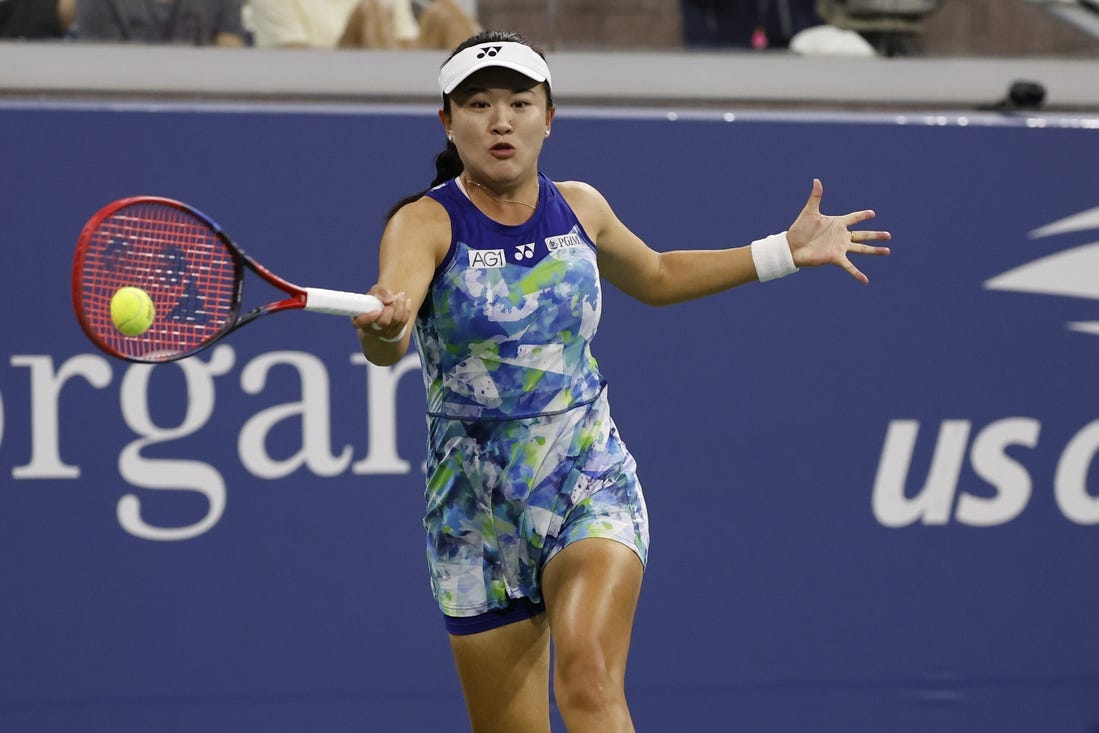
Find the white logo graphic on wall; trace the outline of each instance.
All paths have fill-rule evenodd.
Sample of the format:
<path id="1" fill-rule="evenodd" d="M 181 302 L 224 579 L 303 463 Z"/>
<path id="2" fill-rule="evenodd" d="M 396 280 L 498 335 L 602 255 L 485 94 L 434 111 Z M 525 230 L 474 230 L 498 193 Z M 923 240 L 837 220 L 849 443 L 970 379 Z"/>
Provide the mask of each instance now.
<path id="1" fill-rule="evenodd" d="M 1099 301 L 1099 240 L 1042 256 L 990 279 L 983 284 L 987 289 L 1033 293 L 1037 294 L 1090 299 Z M 1099 229 L 1099 206 L 1048 224 L 1028 233 L 1031 239 L 1038 240 L 1057 235 Z M 1099 320 L 1067 323 L 1067 327 L 1074 331 L 1099 335 Z"/>
<path id="2" fill-rule="evenodd" d="M 1078 525 L 1099 526 L 1099 500 L 1094 487 L 1095 466 L 1099 460 L 1099 419 L 1080 426 L 1066 441 L 1051 445 L 1041 418 L 1011 415 L 990 421 L 950 419 L 929 426 L 919 419 L 893 419 L 888 425 L 871 496 L 871 509 L 876 520 L 883 526 L 897 528 L 919 525 L 997 526 L 1012 522 L 1026 510 L 1035 494 L 1048 491 L 1056 508 L 1067 521 Z M 1040 255 L 982 283 L 987 289 L 1066 297 L 1099 301 L 1099 240 Z M 1099 229 L 1099 206 L 1053 222 L 1028 233 L 1031 240 Z M 1066 327 L 1075 332 L 1099 335 L 1099 320 L 1069 322 Z M 1033 452 L 1039 449 L 1059 452 L 1053 469 L 1044 467 Z M 927 461 L 918 460 L 917 441 L 932 446 Z M 979 483 L 964 477 L 974 473 Z"/>

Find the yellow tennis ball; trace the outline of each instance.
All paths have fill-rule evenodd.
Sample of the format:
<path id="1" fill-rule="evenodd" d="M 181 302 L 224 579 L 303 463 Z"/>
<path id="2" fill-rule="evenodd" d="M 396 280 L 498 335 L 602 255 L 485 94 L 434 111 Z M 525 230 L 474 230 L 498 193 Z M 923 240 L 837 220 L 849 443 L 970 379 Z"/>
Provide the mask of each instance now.
<path id="1" fill-rule="evenodd" d="M 123 287 L 117 291 L 111 299 L 110 308 L 111 319 L 116 328 L 123 334 L 130 337 L 138 336 L 146 332 L 152 324 L 155 316 L 155 309 L 152 299 L 144 290 L 136 287 Z"/>

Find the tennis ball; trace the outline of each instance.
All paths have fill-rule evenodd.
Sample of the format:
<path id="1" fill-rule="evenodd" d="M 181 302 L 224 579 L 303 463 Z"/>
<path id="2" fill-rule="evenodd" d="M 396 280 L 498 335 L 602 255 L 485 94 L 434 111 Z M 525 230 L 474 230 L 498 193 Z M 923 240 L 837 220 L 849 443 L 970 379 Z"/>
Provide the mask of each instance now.
<path id="1" fill-rule="evenodd" d="M 144 290 L 136 287 L 124 287 L 116 291 L 110 302 L 110 313 L 112 322 L 121 333 L 129 337 L 139 336 L 147 331 L 153 322 L 155 315 L 155 309 L 152 299 Z"/>

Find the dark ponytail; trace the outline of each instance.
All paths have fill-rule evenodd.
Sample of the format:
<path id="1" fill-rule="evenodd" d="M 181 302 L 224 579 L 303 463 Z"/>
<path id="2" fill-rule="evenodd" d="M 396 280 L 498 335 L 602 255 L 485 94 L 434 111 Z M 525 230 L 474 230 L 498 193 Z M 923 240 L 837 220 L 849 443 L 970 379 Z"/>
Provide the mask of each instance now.
<path id="1" fill-rule="evenodd" d="M 456 147 L 453 142 L 448 141 L 446 148 L 435 157 L 436 174 L 430 185 L 422 191 L 405 197 L 392 206 L 386 217 L 387 221 L 395 215 L 402 207 L 419 199 L 432 188 L 460 175 L 465 168 L 460 158 Z"/>
<path id="2" fill-rule="evenodd" d="M 393 217 L 399 209 L 408 204 L 418 200 L 432 188 L 460 175 L 465 169 L 453 142 L 448 142 L 446 148 L 435 157 L 436 175 L 431 184 L 424 190 L 405 197 L 392 206 L 386 217 L 387 221 Z M 543 50 L 527 41 L 524 37 L 517 33 L 505 31 L 488 30 L 468 38 L 456 47 L 446 59 L 448 61 L 459 52 L 478 44 L 490 42 L 517 42 L 531 47 L 536 53 L 545 58 Z M 443 95 L 442 101 L 444 112 L 450 114 L 450 95 Z M 553 107 L 552 95 L 548 84 L 546 84 L 548 106 Z"/>

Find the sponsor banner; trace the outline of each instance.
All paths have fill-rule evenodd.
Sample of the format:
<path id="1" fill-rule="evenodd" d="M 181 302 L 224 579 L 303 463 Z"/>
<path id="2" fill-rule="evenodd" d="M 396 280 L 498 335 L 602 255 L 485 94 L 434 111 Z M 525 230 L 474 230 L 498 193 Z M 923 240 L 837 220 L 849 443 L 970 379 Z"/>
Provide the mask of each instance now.
<path id="1" fill-rule="evenodd" d="M 637 458 L 651 516 L 652 552 L 635 630 L 629 684 L 638 729 L 759 730 L 1086 730 L 1099 723 L 1098 590 L 1090 568 L 1099 552 L 1099 195 L 1093 185 L 1099 128 L 1086 118 L 951 117 L 591 114 L 562 110 L 542 157 L 550 178 L 585 180 L 601 190 L 625 225 L 658 250 L 738 246 L 788 227 L 819 176 L 827 214 L 870 208 L 894 235 L 892 258 L 856 260 L 872 282 L 865 288 L 837 268 L 804 270 L 784 279 L 666 308 L 648 307 L 607 286 L 596 349 L 619 430 Z M 377 243 L 392 201 L 424 187 L 443 138 L 432 110 L 25 105 L 0 106 L 4 229 L 0 272 L 8 306 L 0 335 L 0 727 L 7 731 L 461 730 L 465 711 L 426 573 L 421 522 L 424 448 L 424 390 L 414 354 L 387 369 L 367 364 L 346 319 L 293 312 L 258 321 L 193 359 L 154 367 L 113 361 L 93 349 L 71 315 L 72 244 L 87 218 L 110 200 L 140 193 L 177 197 L 212 215 L 256 259 L 302 286 L 365 291 L 377 277 Z M 470 267 L 497 267 L 532 256 L 538 242 L 470 253 Z M 245 287 L 245 302 L 262 303 L 275 295 L 255 279 Z M 545 240 L 549 252 L 584 244 L 575 232 Z"/>

